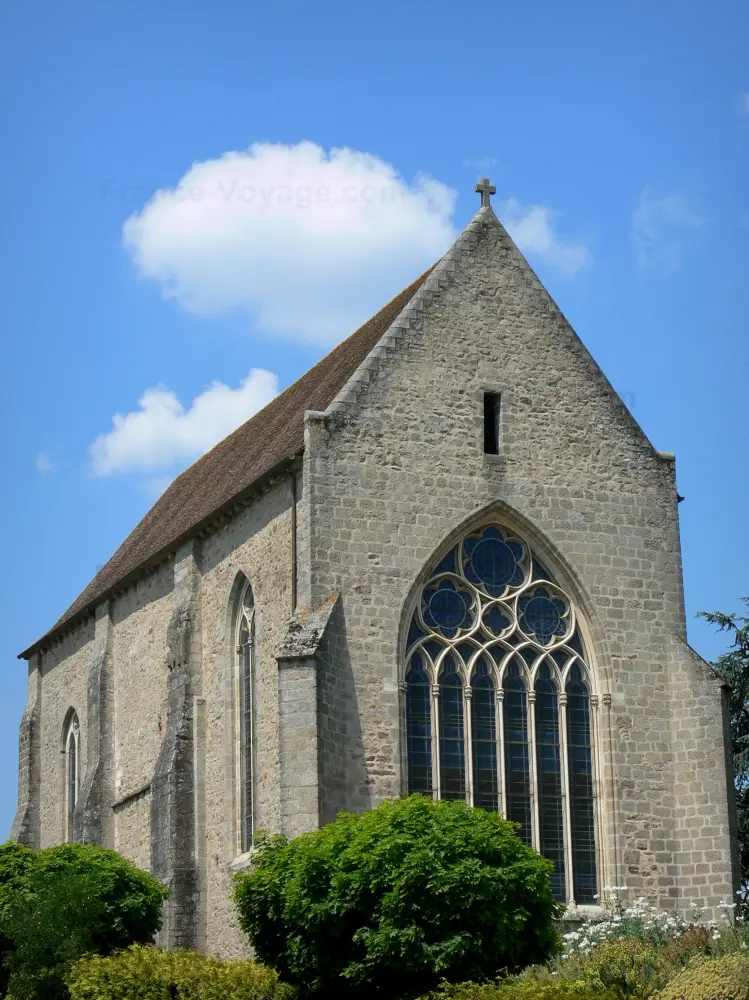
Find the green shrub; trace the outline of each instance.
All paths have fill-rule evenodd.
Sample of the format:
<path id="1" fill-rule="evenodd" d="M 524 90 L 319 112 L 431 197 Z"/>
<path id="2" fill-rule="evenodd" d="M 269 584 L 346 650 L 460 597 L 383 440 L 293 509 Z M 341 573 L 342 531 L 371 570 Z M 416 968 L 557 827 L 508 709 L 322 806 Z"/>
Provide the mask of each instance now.
<path id="1" fill-rule="evenodd" d="M 487 984 L 466 983 L 444 986 L 430 995 L 428 1000 L 618 1000 L 617 994 L 604 988 L 598 983 L 550 978 L 542 980 L 514 978 Z"/>
<path id="2" fill-rule="evenodd" d="M 14 841 L 9 841 L 0 845 L 0 996 L 6 996 L 10 974 L 8 966 L 10 955 L 15 949 L 12 939 L 3 929 L 7 926 L 4 918 L 8 904 L 8 894 L 5 890 L 6 884 L 25 875 L 33 862 L 35 852 Z"/>
<path id="3" fill-rule="evenodd" d="M 457 802 L 438 801 L 415 795 L 358 815 L 341 814 L 334 823 L 288 842 L 282 837 L 261 839 L 252 869 L 237 876 L 234 893 L 243 929 L 250 935 L 257 957 L 309 994 L 332 989 L 339 995 L 407 996 L 434 987 L 442 978 L 451 981 L 486 978 L 547 959 L 558 943 L 552 922 L 558 911 L 550 891 L 551 864 L 520 841 L 513 825 L 492 813 Z"/>
<path id="4" fill-rule="evenodd" d="M 739 954 L 733 954 L 714 959 L 704 959 L 696 960 L 675 976 L 665 989 L 658 995 L 658 1000 L 749 1000 L 749 958 Z"/>
<path id="5" fill-rule="evenodd" d="M 657 948 L 649 942 L 631 936 L 614 941 L 607 941 L 594 948 L 587 955 L 577 954 L 558 966 L 558 974 L 565 978 L 600 983 L 614 992 L 617 997 L 645 1000 L 666 985 L 680 966 L 678 949 Z"/>
<path id="6" fill-rule="evenodd" d="M 160 925 L 162 904 L 168 893 L 158 881 L 113 851 L 94 846 L 66 844 L 37 851 L 17 850 L 18 845 L 4 845 L 0 851 L 0 933 L 11 945 L 3 961 L 9 978 L 8 995 L 21 1000 L 63 1000 L 67 995 L 63 974 L 73 961 L 89 951 L 105 954 L 133 943 L 151 942 Z M 4 869 L 9 876 L 2 880 Z"/>
<path id="7" fill-rule="evenodd" d="M 71 1000 L 167 1000 L 176 996 L 181 1000 L 290 1000 L 296 994 L 293 988 L 281 983 L 275 972 L 253 961 L 223 961 L 189 952 L 176 950 L 165 952 L 152 947 L 134 946 L 107 957 L 87 956 L 77 961 L 67 977 Z"/>

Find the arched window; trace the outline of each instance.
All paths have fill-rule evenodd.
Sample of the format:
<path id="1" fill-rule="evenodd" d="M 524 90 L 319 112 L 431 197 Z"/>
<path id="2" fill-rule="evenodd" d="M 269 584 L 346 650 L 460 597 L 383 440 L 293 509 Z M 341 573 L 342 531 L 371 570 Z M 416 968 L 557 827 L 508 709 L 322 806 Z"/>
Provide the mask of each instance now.
<path id="1" fill-rule="evenodd" d="M 73 817 L 79 794 L 80 786 L 80 729 L 77 714 L 72 711 L 66 724 L 63 742 L 64 766 L 64 837 L 66 842 L 70 841 L 73 835 Z"/>
<path id="2" fill-rule="evenodd" d="M 496 522 L 468 532 L 439 562 L 418 595 L 408 634 L 405 664 L 408 790 L 448 799 L 465 799 L 469 804 L 498 811 L 519 825 L 519 835 L 555 863 L 551 884 L 556 898 L 579 904 L 593 903 L 596 892 L 595 805 L 592 745 L 594 726 L 590 679 L 574 606 L 525 539 Z"/>
<path id="3" fill-rule="evenodd" d="M 254 733 L 255 726 L 254 711 L 254 603 L 250 583 L 245 582 L 240 597 L 236 622 L 236 680 L 237 750 L 237 797 L 239 805 L 239 838 L 241 851 L 246 851 L 251 847 L 254 829 Z"/>

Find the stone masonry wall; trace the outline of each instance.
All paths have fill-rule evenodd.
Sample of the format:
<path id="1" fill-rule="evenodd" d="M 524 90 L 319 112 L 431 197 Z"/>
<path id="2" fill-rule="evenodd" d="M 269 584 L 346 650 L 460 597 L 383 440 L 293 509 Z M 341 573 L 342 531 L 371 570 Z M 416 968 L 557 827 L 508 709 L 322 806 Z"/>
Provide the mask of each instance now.
<path id="1" fill-rule="evenodd" d="M 131 795 L 150 783 L 164 732 L 166 691 L 166 630 L 171 611 L 174 569 L 172 558 L 114 601 L 112 610 L 113 628 L 112 646 L 115 700 L 115 799 L 119 800 Z M 139 834 L 131 830 L 126 811 L 117 814 L 116 837 L 117 849 L 128 855 L 131 835 L 138 839 Z"/>
<path id="2" fill-rule="evenodd" d="M 278 666 L 274 656 L 291 613 L 291 481 L 281 479 L 191 548 L 197 578 L 193 588 L 200 654 L 192 658 L 185 706 L 191 729 L 190 759 L 196 778 L 189 783 L 194 801 L 191 838 L 174 860 L 156 860 L 178 876 L 185 862 L 195 866 L 195 912 L 188 932 L 200 947 L 223 955 L 246 954 L 249 947 L 237 924 L 231 900 L 231 877 L 239 851 L 235 759 L 235 613 L 241 578 L 251 581 L 256 609 L 256 827 L 278 830 L 280 823 L 278 717 Z M 114 781 L 96 787 L 110 799 L 102 805 L 104 830 L 114 827 L 110 845 L 146 869 L 154 863 L 152 786 L 168 723 L 168 682 L 172 669 L 183 669 L 177 650 L 182 589 L 175 590 L 175 563 L 172 557 L 111 601 L 106 646 L 108 667 L 111 671 L 114 708 Z M 64 719 L 70 707 L 76 709 L 81 727 L 82 786 L 86 781 L 88 697 L 97 697 L 96 685 L 90 684 L 105 646 L 96 643 L 93 615 L 40 656 L 41 682 L 30 683 L 29 709 L 25 716 L 23 774 L 26 789 L 17 825 L 27 843 L 58 844 L 63 836 L 61 739 Z M 169 794 L 159 777 L 159 793 L 170 816 Z M 107 687 L 100 708 L 112 709 Z M 180 928 L 168 928 L 171 935 L 183 933 Z"/>
<path id="3" fill-rule="evenodd" d="M 68 711 L 72 707 L 77 714 L 80 726 L 80 739 L 81 783 L 86 778 L 87 738 L 86 732 L 88 675 L 90 662 L 93 655 L 95 623 L 93 616 L 84 621 L 41 657 L 42 669 L 42 702 L 40 747 L 40 847 L 61 843 L 64 833 L 64 783 L 63 728 Z"/>
<path id="4" fill-rule="evenodd" d="M 203 540 L 201 557 L 203 642 L 202 696 L 205 702 L 205 815 L 204 846 L 207 911 L 207 951 L 226 955 L 247 953 L 247 941 L 238 928 L 231 898 L 232 865 L 240 853 L 239 845 L 236 762 L 235 665 L 235 616 L 243 579 L 250 580 L 255 604 L 255 796 L 255 828 L 278 830 L 280 825 L 278 715 L 278 666 L 274 656 L 291 613 L 291 485 L 284 477 L 220 529 Z"/>
<path id="5" fill-rule="evenodd" d="M 484 210 L 407 310 L 409 315 L 387 351 L 380 349 L 324 417 L 311 415 L 306 423 L 305 480 L 310 526 L 312 603 L 339 589 L 343 600 L 338 639 L 345 647 L 353 684 L 352 715 L 360 719 L 364 776 L 353 776 L 345 795 L 351 808 L 398 794 L 404 785 L 401 770 L 400 642 L 407 604 L 424 569 L 469 520 L 493 508 L 525 531 L 577 603 L 587 622 L 588 643 L 601 699 L 596 721 L 600 759 L 601 878 L 672 907 L 690 888 L 708 909 L 732 891 L 723 757 L 714 752 L 720 705 L 719 685 L 707 683 L 686 646 L 673 461 L 652 448 L 489 210 Z M 711 799 L 710 836 L 677 806 L 683 751 L 672 737 L 673 726 L 693 727 L 692 759 L 700 758 L 700 793 Z M 482 396 L 487 390 L 501 393 L 500 456 L 483 455 Z M 710 882 L 702 885 L 680 867 L 677 835 L 713 859 Z M 354 752 L 352 732 L 341 752 Z"/>

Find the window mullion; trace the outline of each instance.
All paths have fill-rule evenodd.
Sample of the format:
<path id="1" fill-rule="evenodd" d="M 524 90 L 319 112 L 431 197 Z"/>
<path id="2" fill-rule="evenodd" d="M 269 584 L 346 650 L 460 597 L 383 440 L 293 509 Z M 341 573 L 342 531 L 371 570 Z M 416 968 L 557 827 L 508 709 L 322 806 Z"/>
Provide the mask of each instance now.
<path id="1" fill-rule="evenodd" d="M 440 731 L 439 708 L 439 697 L 440 695 L 439 684 L 434 683 L 431 687 L 432 734 L 433 732 L 432 749 L 433 798 L 440 799 L 441 795 L 440 752 Z"/>
<path id="2" fill-rule="evenodd" d="M 532 846 L 540 852 L 540 833 L 539 806 L 537 790 L 538 786 L 536 743 L 536 724 L 535 713 L 536 693 L 532 689 L 527 692 L 528 707 L 527 711 L 528 721 L 528 749 L 530 757 L 529 766 L 529 784 L 531 811 L 532 839 Z"/>
<path id="3" fill-rule="evenodd" d="M 469 806 L 474 806 L 473 746 L 472 729 L 473 716 L 472 709 L 472 688 L 467 684 L 464 688 L 464 756 L 466 776 L 466 801 Z"/>
<path id="4" fill-rule="evenodd" d="M 504 717 L 504 690 L 500 685 L 495 692 L 496 703 L 495 720 L 495 727 L 497 735 L 498 801 L 498 811 L 504 819 L 507 814 L 506 810 L 507 792 L 505 785 L 505 777 L 506 773 L 505 760 Z"/>
<path id="5" fill-rule="evenodd" d="M 559 710 L 559 729 L 560 737 L 562 796 L 563 806 L 565 875 L 565 884 L 567 904 L 574 904 L 574 884 L 572 858 L 571 809 L 569 786 L 568 740 L 567 731 L 567 696 L 564 691 L 560 691 L 558 700 Z"/>

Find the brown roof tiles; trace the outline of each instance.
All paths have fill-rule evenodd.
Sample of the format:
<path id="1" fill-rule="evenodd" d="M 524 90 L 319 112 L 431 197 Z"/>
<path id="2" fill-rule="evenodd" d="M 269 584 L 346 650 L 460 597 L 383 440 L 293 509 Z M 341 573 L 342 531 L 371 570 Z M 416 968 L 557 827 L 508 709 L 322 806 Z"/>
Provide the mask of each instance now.
<path id="1" fill-rule="evenodd" d="M 276 398 L 177 477 L 55 625 L 20 656 L 25 659 L 112 593 L 138 577 L 150 566 L 160 561 L 187 538 L 195 534 L 259 485 L 262 480 L 278 469 L 303 449 L 303 418 L 306 410 L 325 410 L 411 299 L 430 273 L 430 269 Z"/>

